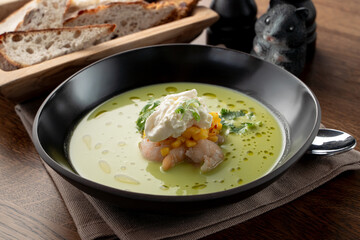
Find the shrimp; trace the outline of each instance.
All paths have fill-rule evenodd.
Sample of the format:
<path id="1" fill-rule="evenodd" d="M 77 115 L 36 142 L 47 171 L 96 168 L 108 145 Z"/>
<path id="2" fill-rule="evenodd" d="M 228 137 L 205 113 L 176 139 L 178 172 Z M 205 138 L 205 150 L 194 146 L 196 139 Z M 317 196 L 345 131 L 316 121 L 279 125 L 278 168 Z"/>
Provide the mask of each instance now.
<path id="1" fill-rule="evenodd" d="M 189 148 L 185 153 L 186 156 L 195 163 L 203 163 L 200 169 L 201 172 L 207 172 L 213 169 L 217 166 L 223 161 L 224 157 L 224 156 L 220 147 L 215 143 L 211 141 L 206 139 L 204 139 L 197 141 L 197 144 L 193 147 Z"/>
<path id="2" fill-rule="evenodd" d="M 223 136 L 219 134 L 216 136 L 218 137 L 218 141 L 216 143 L 219 145 L 223 144 L 225 141 L 225 140 L 224 136 Z"/>
<path id="3" fill-rule="evenodd" d="M 161 162 L 164 158 L 161 153 L 161 149 L 165 147 L 169 147 L 170 145 L 166 142 L 153 142 L 146 138 L 144 138 L 139 144 L 139 148 L 141 153 L 143 157 L 151 161 Z"/>
<path id="4" fill-rule="evenodd" d="M 182 145 L 179 147 L 171 149 L 169 153 L 164 157 L 161 153 L 161 149 L 167 147 L 171 148 L 171 143 L 174 139 L 169 139 L 159 142 L 153 142 L 145 138 L 139 144 L 139 148 L 143 157 L 151 161 L 162 162 L 162 168 L 165 172 L 170 169 L 187 158 L 194 163 L 198 164 L 202 164 L 200 171 L 203 172 L 207 172 L 213 169 L 219 165 L 223 160 L 224 156 L 220 147 L 215 143 L 207 139 L 198 140 L 196 145 L 188 148 L 184 145 Z"/>
<path id="5" fill-rule="evenodd" d="M 185 146 L 180 146 L 180 147 L 172 149 L 167 156 L 163 159 L 162 164 L 162 169 L 165 171 L 173 167 L 178 163 L 182 162 L 185 158 L 185 153 L 186 149 Z"/>

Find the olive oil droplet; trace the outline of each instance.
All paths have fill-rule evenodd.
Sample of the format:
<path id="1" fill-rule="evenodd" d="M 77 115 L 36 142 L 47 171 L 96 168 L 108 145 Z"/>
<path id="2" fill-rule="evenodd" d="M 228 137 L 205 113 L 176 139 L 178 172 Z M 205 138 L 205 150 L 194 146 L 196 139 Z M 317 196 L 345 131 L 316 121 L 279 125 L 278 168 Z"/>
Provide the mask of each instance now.
<path id="1" fill-rule="evenodd" d="M 135 179 L 126 175 L 122 174 L 118 174 L 114 176 L 115 180 L 119 181 L 120 182 L 128 184 L 138 185 L 141 183 L 139 182 Z"/>
<path id="2" fill-rule="evenodd" d="M 94 117 L 95 118 L 99 117 L 100 115 L 106 112 L 107 112 L 107 110 L 103 110 L 101 111 L 100 111 L 97 113 L 96 114 Z"/>
<path id="3" fill-rule="evenodd" d="M 193 186 L 192 185 L 192 189 L 202 189 L 206 187 L 208 185 L 204 184 L 197 184 Z"/>
<path id="4" fill-rule="evenodd" d="M 169 93 L 176 93 L 177 92 L 177 88 L 175 87 L 167 87 L 165 90 Z"/>
<path id="5" fill-rule="evenodd" d="M 110 152 L 107 150 L 103 150 L 102 153 L 104 155 L 108 154 Z"/>
<path id="6" fill-rule="evenodd" d="M 108 174 L 112 171 L 111 170 L 110 166 L 106 161 L 102 160 L 100 160 L 99 163 L 99 165 L 102 171 Z"/>
<path id="7" fill-rule="evenodd" d="M 169 187 L 165 185 L 161 185 L 160 188 L 162 190 L 168 190 L 169 188 Z"/>
<path id="8" fill-rule="evenodd" d="M 232 109 L 233 108 L 236 106 L 233 104 L 227 104 L 228 107 Z"/>
<path id="9" fill-rule="evenodd" d="M 89 135 L 84 135 L 82 139 L 85 144 L 90 151 L 91 149 L 91 136 Z"/>
<path id="10" fill-rule="evenodd" d="M 140 98 L 135 96 L 131 97 L 130 96 L 130 100 L 135 103 L 140 101 Z"/>
<path id="11" fill-rule="evenodd" d="M 204 93 L 203 96 L 210 98 L 216 98 L 217 97 L 216 94 L 210 93 Z"/>

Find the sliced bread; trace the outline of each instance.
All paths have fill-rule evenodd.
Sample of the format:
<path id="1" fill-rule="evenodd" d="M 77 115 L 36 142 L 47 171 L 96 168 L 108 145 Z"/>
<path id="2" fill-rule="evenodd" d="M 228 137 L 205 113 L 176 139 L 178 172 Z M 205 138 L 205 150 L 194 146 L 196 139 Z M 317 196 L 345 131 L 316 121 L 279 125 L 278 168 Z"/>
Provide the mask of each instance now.
<path id="1" fill-rule="evenodd" d="M 191 15 L 191 14 L 197 5 L 199 1 L 200 0 L 162 0 L 175 5 L 176 9 L 177 15 L 176 19 L 180 19 L 188 16 Z"/>
<path id="2" fill-rule="evenodd" d="M 35 0 L 32 0 L 11 14 L 0 22 L 0 34 L 7 32 L 15 31 L 20 22 L 23 21 L 23 20 L 25 16 L 30 10 L 35 8 L 36 6 L 37 5 Z"/>
<path id="3" fill-rule="evenodd" d="M 137 2 L 124 2 L 110 3 L 105 5 L 101 5 L 92 9 L 87 9 L 79 12 L 77 16 L 69 19 L 64 22 L 64 26 L 79 26 L 97 24 L 112 23 L 118 25 L 110 38 L 113 38 L 122 36 L 139 31 L 174 20 L 176 17 L 176 8 L 174 5 L 167 2 L 152 3 L 148 3 L 141 1 Z"/>
<path id="4" fill-rule="evenodd" d="M 95 45 L 103 38 L 111 34 L 115 28 L 115 25 L 111 24 L 105 24 L 101 25 L 97 25 L 66 28 L 24 31 L 4 33 L 5 34 L 0 35 L 0 68 L 7 71 L 12 70 L 42 62 L 46 60 Z"/>
<path id="5" fill-rule="evenodd" d="M 89 9 L 94 8 L 100 5 L 109 4 L 107 3 L 124 2 L 132 2 L 141 1 L 139 0 L 69 0 L 69 2 L 65 11 L 65 18 L 63 19 L 67 19 L 71 17 L 74 17 L 77 12 L 81 10 Z"/>
<path id="6" fill-rule="evenodd" d="M 66 9 L 69 2 L 69 0 L 36 0 L 36 6 L 28 11 L 22 20 L 18 25 L 16 29 L 18 31 L 22 31 L 38 29 L 58 28 L 63 27 L 64 15 Z"/>

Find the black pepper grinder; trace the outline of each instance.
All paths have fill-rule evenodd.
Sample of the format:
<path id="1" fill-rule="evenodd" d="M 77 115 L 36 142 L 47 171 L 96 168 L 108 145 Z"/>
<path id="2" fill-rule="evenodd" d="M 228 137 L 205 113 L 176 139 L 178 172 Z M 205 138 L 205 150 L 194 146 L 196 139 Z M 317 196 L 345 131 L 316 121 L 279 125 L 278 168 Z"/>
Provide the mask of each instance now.
<path id="1" fill-rule="evenodd" d="M 310 0 L 270 0 L 270 8 L 278 4 L 284 3 L 293 5 L 294 6 L 298 8 L 303 7 L 307 8 L 310 11 L 306 20 L 307 36 L 307 51 L 306 56 L 307 60 L 311 60 L 313 58 L 315 51 L 317 34 L 316 33 L 316 21 L 315 23 L 316 15 L 316 10 L 314 5 L 312 1 Z"/>
<path id="2" fill-rule="evenodd" d="M 218 21 L 207 29 L 207 44 L 212 45 L 224 44 L 227 47 L 249 53 L 251 51 L 255 34 L 254 27 L 256 21 L 257 7 L 253 0 L 212 0 L 210 7 L 212 9 L 218 13 L 220 17 Z"/>

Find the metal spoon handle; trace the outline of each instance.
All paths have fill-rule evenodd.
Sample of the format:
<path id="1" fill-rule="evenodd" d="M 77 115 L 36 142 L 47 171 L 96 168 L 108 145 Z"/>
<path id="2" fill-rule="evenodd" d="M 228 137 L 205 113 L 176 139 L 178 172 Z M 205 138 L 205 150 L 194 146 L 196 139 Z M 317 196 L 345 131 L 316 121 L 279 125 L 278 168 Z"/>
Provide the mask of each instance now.
<path id="1" fill-rule="evenodd" d="M 333 155 L 341 153 L 348 151 L 352 149 L 356 146 L 356 141 L 354 137 L 344 132 L 338 130 L 330 129 L 320 129 L 318 133 L 310 147 L 307 152 L 307 154 L 320 155 Z"/>

